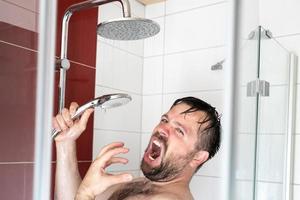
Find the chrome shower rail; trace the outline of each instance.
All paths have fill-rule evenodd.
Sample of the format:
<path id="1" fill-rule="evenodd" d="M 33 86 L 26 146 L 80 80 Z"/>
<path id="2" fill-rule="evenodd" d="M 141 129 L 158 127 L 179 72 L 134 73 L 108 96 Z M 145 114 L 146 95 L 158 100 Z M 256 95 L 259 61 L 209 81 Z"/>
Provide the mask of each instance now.
<path id="1" fill-rule="evenodd" d="M 69 21 L 73 13 L 77 11 L 84 10 L 97 7 L 101 5 L 113 2 L 118 2 L 121 4 L 123 13 L 123 17 L 131 17 L 130 4 L 128 0 L 91 0 L 83 2 L 72 5 L 66 10 L 64 15 L 63 18 L 62 26 L 61 43 L 60 63 L 68 63 L 66 64 L 61 64 L 60 67 L 59 93 L 59 111 L 63 109 L 65 104 L 65 95 L 66 75 L 66 71 L 70 66 L 67 57 L 68 34 L 68 29 Z"/>

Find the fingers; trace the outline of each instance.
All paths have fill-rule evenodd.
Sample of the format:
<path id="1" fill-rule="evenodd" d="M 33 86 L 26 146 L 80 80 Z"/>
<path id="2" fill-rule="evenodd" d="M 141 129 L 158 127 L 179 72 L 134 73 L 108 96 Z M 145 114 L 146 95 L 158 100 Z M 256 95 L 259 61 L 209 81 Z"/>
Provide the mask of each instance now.
<path id="1" fill-rule="evenodd" d="M 59 115 L 56 115 L 56 118 L 55 116 L 57 124 L 59 127 L 58 129 L 64 131 L 68 129 L 68 126 L 65 121 L 61 114 L 57 114 Z"/>
<path id="2" fill-rule="evenodd" d="M 79 106 L 76 102 L 72 102 L 70 105 L 69 109 L 70 115 L 70 116 L 74 116 L 76 112 L 76 111 Z"/>
<path id="3" fill-rule="evenodd" d="M 73 125 L 73 119 L 72 121 L 71 116 L 69 110 L 65 108 L 63 108 L 61 112 L 61 114 L 67 126 L 70 127 Z"/>
<path id="4" fill-rule="evenodd" d="M 133 176 L 131 174 L 127 173 L 121 173 L 123 174 L 114 175 L 110 175 L 110 184 L 112 185 L 122 183 L 131 181 L 133 178 Z"/>
<path id="5" fill-rule="evenodd" d="M 106 164 L 107 165 L 103 167 L 106 168 L 112 164 L 120 163 L 123 164 L 127 164 L 128 163 L 128 159 L 120 157 L 114 157 L 110 159 Z"/>
<path id="6" fill-rule="evenodd" d="M 108 151 L 101 156 L 102 157 L 97 157 L 95 161 L 95 165 L 104 169 L 112 158 L 114 156 L 121 153 L 128 153 L 129 149 L 124 147 L 119 147 Z"/>
<path id="7" fill-rule="evenodd" d="M 89 118 L 92 113 L 93 113 L 94 109 L 90 108 L 86 110 L 82 115 L 79 121 L 79 125 L 83 131 L 84 129 L 85 131 L 87 123 Z"/>
<path id="8" fill-rule="evenodd" d="M 56 119 L 56 117 L 53 117 L 52 121 L 52 125 L 54 129 L 59 130 L 60 130 L 60 128 Z"/>
<path id="9" fill-rule="evenodd" d="M 122 142 L 114 142 L 112 143 L 107 145 L 102 148 L 100 152 L 97 156 L 97 158 L 101 157 L 102 155 L 111 149 L 118 147 L 123 147 L 124 145 L 124 143 Z"/>

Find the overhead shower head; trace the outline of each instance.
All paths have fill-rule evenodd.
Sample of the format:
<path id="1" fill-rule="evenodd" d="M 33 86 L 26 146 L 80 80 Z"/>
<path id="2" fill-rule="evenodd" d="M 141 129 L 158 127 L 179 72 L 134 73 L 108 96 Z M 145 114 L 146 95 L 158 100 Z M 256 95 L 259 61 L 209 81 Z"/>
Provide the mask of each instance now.
<path id="1" fill-rule="evenodd" d="M 155 35 L 160 31 L 160 27 L 158 23 L 149 19 L 140 18 L 124 17 L 125 18 L 114 19 L 109 21 L 103 22 L 98 25 L 97 32 L 102 37 L 114 40 L 135 40 L 144 39 Z"/>
<path id="2" fill-rule="evenodd" d="M 71 118 L 74 120 L 80 117 L 87 109 L 92 108 L 99 107 L 103 109 L 105 109 L 117 107 L 125 104 L 132 100 L 131 96 L 127 94 L 119 93 L 115 93 L 117 94 L 110 94 L 101 96 L 94 99 L 81 106 L 77 109 L 75 113 Z M 60 130 L 53 129 L 52 132 L 52 138 L 54 139 L 60 132 Z"/>

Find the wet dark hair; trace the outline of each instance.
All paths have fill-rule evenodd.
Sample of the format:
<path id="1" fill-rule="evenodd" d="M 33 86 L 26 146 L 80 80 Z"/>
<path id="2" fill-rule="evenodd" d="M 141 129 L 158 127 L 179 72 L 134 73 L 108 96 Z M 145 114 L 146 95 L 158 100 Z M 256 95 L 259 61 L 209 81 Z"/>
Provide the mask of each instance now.
<path id="1" fill-rule="evenodd" d="M 176 100 L 171 107 L 171 108 L 175 106 L 176 105 L 183 103 L 188 105 L 191 107 L 188 109 L 181 113 L 183 114 L 192 113 L 192 112 L 201 111 L 207 114 L 206 115 L 204 119 L 204 120 L 198 122 L 200 125 L 198 132 L 198 140 L 196 143 L 195 150 L 198 151 L 202 150 L 203 151 L 207 151 L 209 154 L 208 160 L 214 156 L 216 154 L 220 147 L 221 137 L 221 129 L 220 116 L 216 109 L 209 104 L 202 100 L 194 97 L 185 97 Z M 205 163 L 200 164 L 196 170 L 197 173 L 198 169 Z M 206 128 L 202 129 L 202 125 L 206 126 L 204 127 Z"/>

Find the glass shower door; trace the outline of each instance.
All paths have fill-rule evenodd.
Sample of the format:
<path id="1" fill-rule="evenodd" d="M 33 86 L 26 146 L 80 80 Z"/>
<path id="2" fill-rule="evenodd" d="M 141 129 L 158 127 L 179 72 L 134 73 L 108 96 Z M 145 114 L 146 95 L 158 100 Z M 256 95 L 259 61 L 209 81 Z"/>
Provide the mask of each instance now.
<path id="1" fill-rule="evenodd" d="M 237 108 L 237 117 L 238 121 L 236 122 L 237 126 L 235 147 L 234 164 L 234 178 L 235 176 L 234 185 L 234 200 L 253 200 L 255 187 L 255 169 L 256 153 L 255 149 L 256 144 L 257 116 L 258 102 L 259 96 L 255 94 L 254 96 L 249 97 L 247 86 L 247 84 L 257 79 L 259 68 L 258 62 L 259 56 L 259 40 L 253 38 L 249 38 L 242 41 L 242 45 L 239 51 L 239 61 L 238 65 L 239 69 L 238 79 Z"/>
<path id="2" fill-rule="evenodd" d="M 41 142 L 37 136 L 47 136 L 47 129 L 43 128 L 48 116 L 50 118 L 52 114 L 45 112 L 52 108 L 52 98 L 46 92 L 51 91 L 51 83 L 53 85 L 54 63 L 50 64 L 49 60 L 54 60 L 54 48 L 49 45 L 53 41 L 52 32 L 54 28 L 52 23 L 48 23 L 44 20 L 54 16 L 50 9 L 55 7 L 54 1 L 49 1 L 46 6 L 46 1 L 32 0 L 23 1 L 15 0 L 0 1 L 0 64 L 1 68 L 0 77 L 0 111 L 1 109 L 0 122 L 0 199 L 20 200 L 39 199 L 48 199 L 46 198 L 35 198 L 37 190 L 33 191 L 34 185 L 41 188 L 50 184 L 46 182 L 41 182 L 35 185 L 36 179 L 48 178 L 44 173 L 37 173 L 44 176 L 35 176 L 37 169 L 41 172 L 45 169 L 45 165 L 41 165 L 43 158 L 45 162 L 48 158 L 41 153 L 51 146 Z M 39 100 L 44 98 L 51 102 L 49 104 Z M 42 190 L 47 197 L 48 195 L 47 190 Z M 42 150 L 35 148 L 42 145 Z M 37 160 L 36 152 L 40 153 Z M 48 120 L 49 126 L 51 126 L 50 120 Z M 48 43 L 42 46 L 41 43 Z M 45 49 L 50 50 L 45 53 Z M 44 106 L 43 110 L 40 109 Z"/>
<path id="3" fill-rule="evenodd" d="M 270 84 L 268 96 L 260 96 L 258 101 L 257 140 L 256 155 L 255 194 L 255 200 L 261 200 L 269 199 L 276 200 L 285 200 L 284 195 L 284 182 L 285 160 L 286 144 L 287 124 L 289 93 L 289 52 L 269 34 L 267 38 L 268 31 L 261 27 L 261 32 L 264 37 L 261 38 L 260 57 L 259 79 L 267 81 Z"/>

